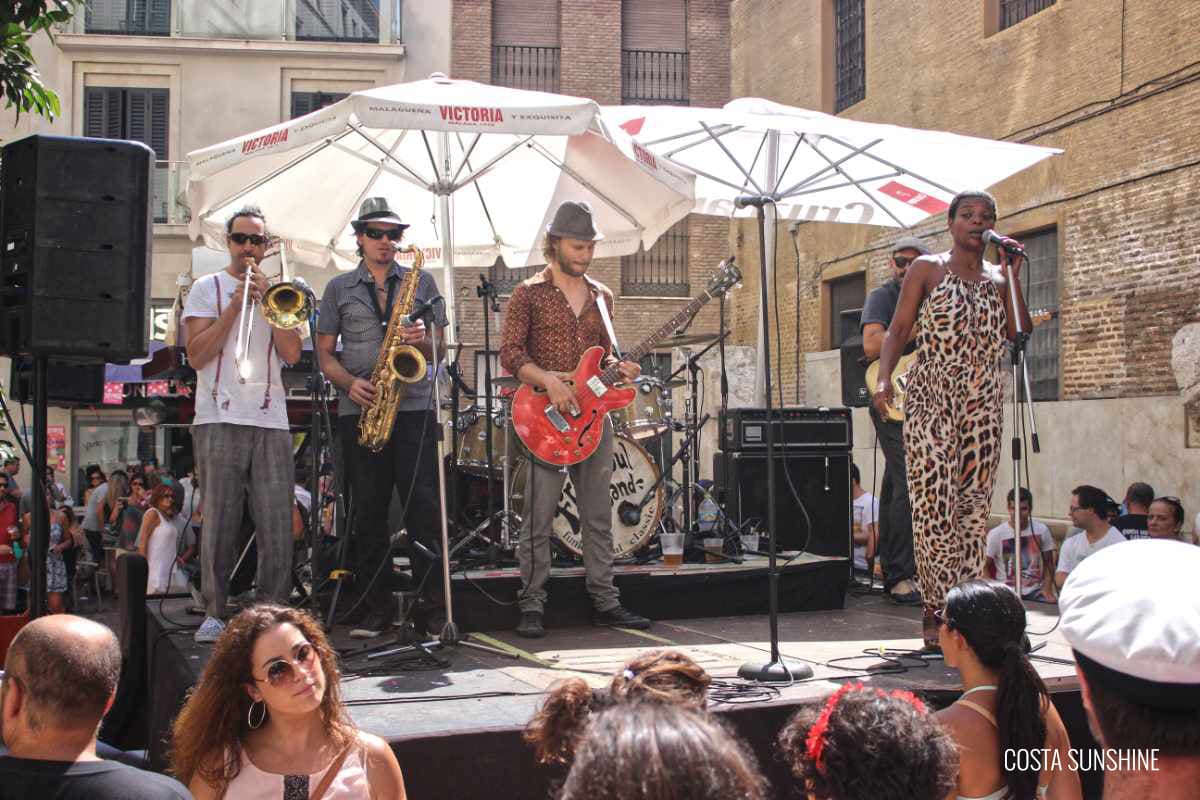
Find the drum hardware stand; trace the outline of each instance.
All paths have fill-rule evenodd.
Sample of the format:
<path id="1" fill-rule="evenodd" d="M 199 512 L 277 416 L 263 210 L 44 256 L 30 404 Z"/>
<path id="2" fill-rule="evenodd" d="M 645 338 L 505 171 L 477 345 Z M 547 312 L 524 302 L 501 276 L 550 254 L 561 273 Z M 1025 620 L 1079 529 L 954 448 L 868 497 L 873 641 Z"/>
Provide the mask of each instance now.
<path id="1" fill-rule="evenodd" d="M 626 500 L 620 502 L 617 509 L 619 517 L 624 524 L 632 526 L 640 523 L 641 515 L 645 507 L 655 495 L 658 488 L 665 483 L 669 486 L 676 487 L 668 499 L 667 510 L 671 509 L 670 503 L 680 490 L 675 482 L 670 478 L 671 470 L 676 463 L 685 458 L 688 452 L 692 447 L 700 429 L 709 419 L 710 415 L 706 414 L 698 426 L 691 427 L 677 451 L 673 454 L 669 462 L 664 465 L 657 480 L 646 490 L 641 500 L 636 504 Z M 689 426 L 684 425 L 683 429 L 687 431 Z"/>
<path id="2" fill-rule="evenodd" d="M 680 347 L 685 362 L 667 378 L 668 382 L 686 369 L 688 373 L 688 394 L 685 400 L 684 426 L 693 430 L 689 437 L 689 448 L 684 452 L 682 489 L 684 493 L 683 506 L 683 531 L 691 534 L 695 517 L 693 508 L 694 500 L 692 486 L 698 481 L 698 455 L 690 445 L 692 437 L 697 437 L 706 421 L 696 424 L 696 415 L 699 410 L 699 370 L 698 361 L 716 345 L 723 342 L 729 333 L 723 329 L 717 338 L 693 356 L 690 347 Z M 674 458 L 670 464 L 673 468 Z"/>

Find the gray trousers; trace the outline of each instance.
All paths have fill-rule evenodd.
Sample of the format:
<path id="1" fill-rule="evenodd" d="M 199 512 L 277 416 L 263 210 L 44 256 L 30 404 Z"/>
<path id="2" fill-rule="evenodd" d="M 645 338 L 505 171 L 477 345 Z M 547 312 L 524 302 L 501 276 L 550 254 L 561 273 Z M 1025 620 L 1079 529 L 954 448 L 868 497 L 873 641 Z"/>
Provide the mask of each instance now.
<path id="1" fill-rule="evenodd" d="M 603 435 L 595 453 L 585 461 L 562 470 L 529 459 L 525 494 L 526 514 L 517 549 L 522 582 L 519 604 L 521 612 L 542 612 L 547 598 L 545 586 L 550 574 L 552 524 L 558 508 L 568 469 L 575 491 L 581 531 L 587 590 L 597 611 L 607 611 L 619 605 L 619 595 L 613 583 L 613 542 L 610 480 L 612 472 L 613 434 L 611 423 L 606 417 Z"/>
<path id="2" fill-rule="evenodd" d="M 226 606 L 230 582 L 239 555 L 238 542 L 246 500 L 255 526 L 257 553 L 257 599 L 286 604 L 291 591 L 293 550 L 291 527 L 293 500 L 294 470 L 290 431 L 224 423 L 210 423 L 192 427 L 197 469 L 203 494 L 203 520 L 201 546 L 202 589 L 208 616 L 224 620 L 229 616 Z"/>

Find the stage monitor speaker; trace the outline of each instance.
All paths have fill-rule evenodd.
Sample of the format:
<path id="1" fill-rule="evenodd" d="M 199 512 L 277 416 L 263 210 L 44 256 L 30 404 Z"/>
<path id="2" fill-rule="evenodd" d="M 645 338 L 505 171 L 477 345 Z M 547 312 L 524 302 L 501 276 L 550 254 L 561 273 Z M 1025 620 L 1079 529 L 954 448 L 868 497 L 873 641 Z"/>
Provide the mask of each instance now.
<path id="1" fill-rule="evenodd" d="M 776 454 L 775 479 L 777 547 L 780 551 L 801 549 L 817 555 L 849 558 L 851 551 L 851 520 L 850 457 L 848 453 L 791 452 Z M 766 455 L 761 452 L 716 452 L 714 456 L 714 482 L 726 514 L 736 525 L 754 518 L 762 520 L 761 529 L 765 529 L 768 516 Z"/>
<path id="2" fill-rule="evenodd" d="M 153 151 L 140 142 L 34 135 L 3 146 L 0 178 L 0 353 L 95 358 L 109 362 L 146 356 L 152 232 L 150 206 Z"/>
<path id="3" fill-rule="evenodd" d="M 870 407 L 871 397 L 866 385 L 866 361 L 863 348 L 863 340 L 861 335 L 856 335 L 844 340 L 840 347 L 842 405 L 849 407 Z"/>
<path id="4" fill-rule="evenodd" d="M 102 402 L 105 368 L 104 363 L 86 364 L 72 363 L 49 359 L 47 371 L 47 399 L 50 404 L 98 405 Z M 12 358 L 9 384 L 11 397 L 21 404 L 32 403 L 32 358 L 16 356 Z"/>

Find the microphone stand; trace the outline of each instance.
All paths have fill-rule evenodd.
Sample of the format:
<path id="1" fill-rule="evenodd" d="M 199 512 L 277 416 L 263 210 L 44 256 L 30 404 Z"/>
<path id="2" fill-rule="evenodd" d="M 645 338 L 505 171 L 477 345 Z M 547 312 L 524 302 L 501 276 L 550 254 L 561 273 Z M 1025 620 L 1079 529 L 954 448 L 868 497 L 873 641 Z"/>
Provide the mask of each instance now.
<path id="1" fill-rule="evenodd" d="M 761 682 L 791 682 L 812 677 L 813 672 L 810 665 L 785 661 L 779 652 L 778 615 L 778 573 L 776 546 L 777 542 L 774 421 L 771 381 L 769 307 L 767 290 L 768 274 L 766 255 L 765 205 L 774 205 L 775 199 L 769 196 L 738 197 L 734 204 L 740 208 L 750 204 L 756 207 L 758 224 L 759 242 L 761 316 L 766 404 L 766 435 L 768 526 L 770 662 L 746 662 L 737 670 L 740 678 Z"/>

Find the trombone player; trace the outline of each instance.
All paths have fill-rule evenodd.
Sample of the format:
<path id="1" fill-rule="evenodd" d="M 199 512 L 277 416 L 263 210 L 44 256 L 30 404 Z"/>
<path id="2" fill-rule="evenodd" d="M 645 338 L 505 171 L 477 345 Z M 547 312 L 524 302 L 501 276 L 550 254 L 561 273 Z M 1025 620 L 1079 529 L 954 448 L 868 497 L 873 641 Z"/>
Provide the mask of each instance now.
<path id="1" fill-rule="evenodd" d="M 291 589 L 292 549 L 291 522 L 293 462 L 281 367 L 300 360 L 302 345 L 298 328 L 282 329 L 266 323 L 259 305 L 269 286 L 260 266 L 268 244 L 266 221 L 260 209 L 246 206 L 233 214 L 226 223 L 229 265 L 223 270 L 197 280 L 188 295 L 182 318 L 187 334 L 187 358 L 198 374 L 192 430 L 198 475 L 204 488 L 204 515 L 201 550 L 202 584 L 207 616 L 195 635 L 195 641 L 208 644 L 217 640 L 229 615 L 226 605 L 230 581 L 236 561 L 244 502 L 248 498 L 257 538 L 257 599 L 286 603 Z"/>

